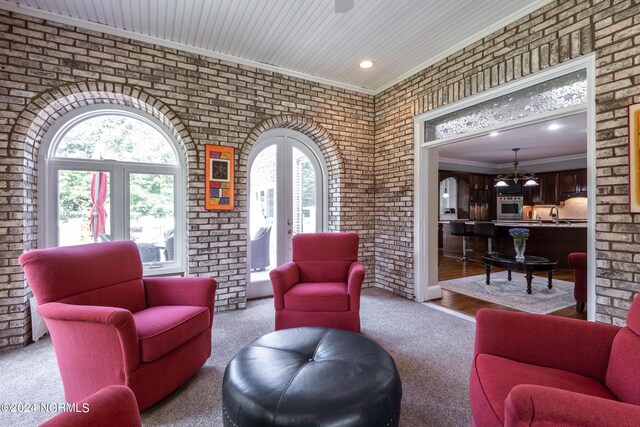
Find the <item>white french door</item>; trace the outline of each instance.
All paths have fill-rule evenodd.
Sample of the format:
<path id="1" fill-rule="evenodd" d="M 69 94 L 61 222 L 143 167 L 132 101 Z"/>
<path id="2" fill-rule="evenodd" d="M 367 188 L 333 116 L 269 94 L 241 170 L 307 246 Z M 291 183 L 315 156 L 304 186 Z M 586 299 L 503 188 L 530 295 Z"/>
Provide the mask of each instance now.
<path id="1" fill-rule="evenodd" d="M 265 132 L 260 137 L 252 149 L 249 160 L 249 190 L 248 194 L 249 214 L 248 282 L 247 291 L 247 298 L 256 298 L 271 295 L 272 290 L 269 278 L 269 271 L 277 266 L 288 262 L 291 258 L 291 240 L 294 234 L 318 232 L 324 230 L 325 206 L 325 166 L 319 151 L 312 141 L 302 134 L 291 130 L 280 129 Z"/>

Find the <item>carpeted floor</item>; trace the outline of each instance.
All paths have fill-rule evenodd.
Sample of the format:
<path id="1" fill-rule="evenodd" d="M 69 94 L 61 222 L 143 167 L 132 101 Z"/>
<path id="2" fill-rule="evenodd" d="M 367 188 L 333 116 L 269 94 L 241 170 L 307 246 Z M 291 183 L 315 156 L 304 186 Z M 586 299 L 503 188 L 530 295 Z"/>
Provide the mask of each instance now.
<path id="1" fill-rule="evenodd" d="M 468 398 L 468 377 L 472 359 L 474 323 L 447 314 L 376 289 L 365 289 L 362 296 L 361 313 L 363 334 L 378 342 L 393 356 L 400 372 L 403 383 L 403 392 L 401 426 L 470 426 L 470 412 Z M 215 314 L 212 356 L 198 373 L 174 393 L 143 413 L 142 418 L 144 426 L 221 426 L 221 382 L 226 364 L 240 348 L 264 334 L 273 331 L 273 300 L 249 301 L 248 309 Z M 51 342 L 46 338 L 24 348 L 0 353 L 0 402 L 64 402 L 62 387 Z M 0 425 L 33 426 L 51 418 L 53 414 L 39 413 L 0 413 Z"/>
<path id="2" fill-rule="evenodd" d="M 453 279 L 439 282 L 441 288 L 451 291 L 527 312 L 541 314 L 547 314 L 574 305 L 575 301 L 573 293 L 574 284 L 571 282 L 554 279 L 552 290 L 547 287 L 548 281 L 547 277 L 534 276 L 532 282 L 532 294 L 527 294 L 525 273 L 513 272 L 511 281 L 507 281 L 507 271 L 491 273 L 490 285 L 486 285 L 486 274 Z"/>

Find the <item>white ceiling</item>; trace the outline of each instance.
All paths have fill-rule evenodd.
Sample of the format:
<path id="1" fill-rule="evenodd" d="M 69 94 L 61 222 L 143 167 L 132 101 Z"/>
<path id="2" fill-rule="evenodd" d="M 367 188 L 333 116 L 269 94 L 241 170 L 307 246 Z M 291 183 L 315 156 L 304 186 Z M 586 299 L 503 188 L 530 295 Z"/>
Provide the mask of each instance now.
<path id="1" fill-rule="evenodd" d="M 356 0 L 353 10 L 342 14 L 334 13 L 334 0 L 16 0 L 0 0 L 0 8 L 195 52 L 369 93 L 376 93 L 549 2 L 544 0 Z M 361 70 L 358 65 L 364 58 L 375 62 L 373 69 Z"/>
<path id="2" fill-rule="evenodd" d="M 440 162 L 462 165 L 483 166 L 498 169 L 512 166 L 514 159 L 513 148 L 519 148 L 518 159 L 522 165 L 529 165 L 554 162 L 564 162 L 582 158 L 586 163 L 587 143 L 587 114 L 585 112 L 540 122 L 504 131 L 495 136 L 486 135 L 440 147 L 439 152 Z M 559 129 L 553 131 L 547 128 L 552 124 L 560 125 Z"/>

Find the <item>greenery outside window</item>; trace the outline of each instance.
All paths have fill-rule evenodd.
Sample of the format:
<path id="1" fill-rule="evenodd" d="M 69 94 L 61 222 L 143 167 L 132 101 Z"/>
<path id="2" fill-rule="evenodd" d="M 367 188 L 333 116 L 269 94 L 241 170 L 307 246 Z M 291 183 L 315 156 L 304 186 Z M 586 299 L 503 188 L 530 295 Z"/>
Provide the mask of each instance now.
<path id="1" fill-rule="evenodd" d="M 136 110 L 123 108 L 99 108 L 92 106 L 73 113 L 59 120 L 51 129 L 45 141 L 50 145 L 43 163 L 45 178 L 41 187 L 43 198 L 42 234 L 45 246 L 64 246 L 124 239 L 133 240 L 138 245 L 146 274 L 170 274 L 184 272 L 185 237 L 183 162 L 171 133 L 154 118 Z"/>

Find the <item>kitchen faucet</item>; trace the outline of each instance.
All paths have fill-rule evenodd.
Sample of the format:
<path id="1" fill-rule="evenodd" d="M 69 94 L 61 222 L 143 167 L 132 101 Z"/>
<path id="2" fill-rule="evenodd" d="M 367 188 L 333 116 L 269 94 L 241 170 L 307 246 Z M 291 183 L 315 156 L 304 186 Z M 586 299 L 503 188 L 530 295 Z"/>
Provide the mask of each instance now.
<path id="1" fill-rule="evenodd" d="M 557 206 L 555 205 L 550 209 L 549 215 L 553 220 L 554 216 L 554 213 L 553 215 L 554 208 L 556 212 L 555 217 L 555 224 L 558 225 L 560 220 L 559 217 L 559 210 Z"/>

